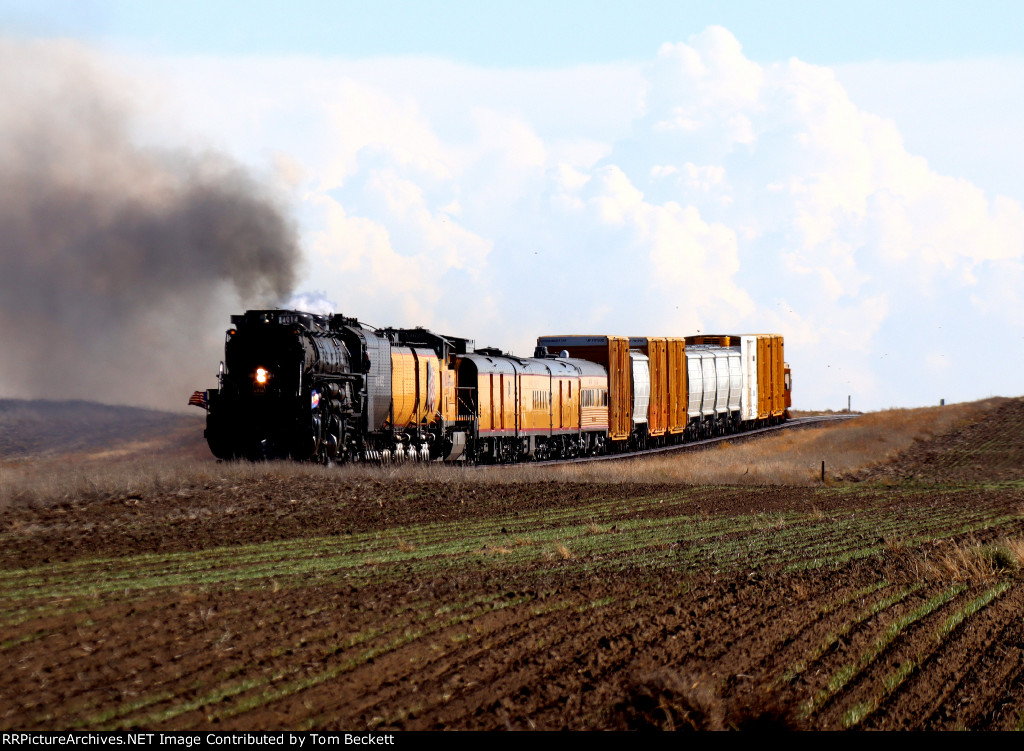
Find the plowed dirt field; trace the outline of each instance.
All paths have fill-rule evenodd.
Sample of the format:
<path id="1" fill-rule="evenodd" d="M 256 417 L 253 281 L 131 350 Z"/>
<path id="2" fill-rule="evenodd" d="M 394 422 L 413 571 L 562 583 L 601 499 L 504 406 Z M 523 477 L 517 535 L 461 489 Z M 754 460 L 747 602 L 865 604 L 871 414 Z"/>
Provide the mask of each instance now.
<path id="1" fill-rule="evenodd" d="M 52 500 L 28 495 L 5 499 L 0 522 L 0 729 L 136 728 L 159 729 L 506 729 L 753 728 L 1012 729 L 1024 726 L 1024 440 L 1024 400 L 1008 400 L 978 422 L 918 445 L 894 463 L 821 487 L 698 486 L 601 482 L 507 482 L 456 471 L 424 474 L 350 473 L 269 465 L 244 471 L 210 462 L 194 473 L 132 493 L 97 485 Z"/>

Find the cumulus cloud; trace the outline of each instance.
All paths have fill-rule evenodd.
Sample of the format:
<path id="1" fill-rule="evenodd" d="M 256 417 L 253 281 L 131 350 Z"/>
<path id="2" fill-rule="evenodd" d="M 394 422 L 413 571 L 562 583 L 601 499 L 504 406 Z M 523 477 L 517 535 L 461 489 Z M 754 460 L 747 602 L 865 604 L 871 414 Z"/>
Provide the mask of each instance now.
<path id="1" fill-rule="evenodd" d="M 1006 312 L 987 325 L 1001 325 L 1021 310 L 1004 284 L 992 283 L 989 271 L 998 263 L 1012 273 L 1010 262 L 1024 254 L 1024 219 L 1019 201 L 990 196 L 967 180 L 936 173 L 924 158 L 907 152 L 895 124 L 856 107 L 830 70 L 795 60 L 768 65 L 751 63 L 728 31 L 712 28 L 685 44 L 665 45 L 651 67 L 648 107 L 632 140 L 644 145 L 623 150 L 620 165 L 626 174 L 645 175 L 658 196 L 682 195 L 706 216 L 737 232 L 739 269 L 733 278 L 721 268 L 714 284 L 723 290 L 733 281 L 754 299 L 754 308 L 734 307 L 745 329 L 773 320 L 774 301 L 784 296 L 786 308 L 808 326 L 778 317 L 778 329 L 789 335 L 788 355 L 802 368 L 818 401 L 834 402 L 848 386 L 875 384 L 869 398 L 872 406 L 919 400 L 933 373 L 934 358 L 907 356 L 945 322 L 951 335 L 970 318 L 980 323 L 995 307 L 983 301 L 995 295 Z M 889 350 L 902 352 L 900 375 L 876 362 Z M 710 158 L 715 180 L 697 181 L 693 162 Z M 960 343 L 948 339 L 940 344 L 955 367 Z M 714 326 L 736 328 L 716 311 Z M 834 375 L 841 362 L 846 373 L 839 379 Z"/>
<path id="2" fill-rule="evenodd" d="M 489 71 L 437 60 L 162 61 L 150 67 L 179 86 L 181 120 L 256 164 L 269 154 L 295 200 L 308 259 L 302 288 L 318 290 L 345 312 L 381 325 L 426 325 L 527 354 L 537 334 L 607 332 L 620 334 L 777 331 L 787 336 L 787 355 L 797 374 L 799 405 L 842 406 L 849 392 L 864 408 L 976 397 L 1020 387 L 998 373 L 981 386 L 960 353 L 965 338 L 1000 346 L 1005 326 L 1024 327 L 1017 291 L 1024 266 L 1024 212 L 1018 197 L 998 197 L 956 174 L 942 174 L 905 146 L 896 123 L 858 107 L 831 69 L 791 60 L 765 64 L 750 60 L 729 30 L 715 26 L 686 41 L 664 44 L 646 65 L 547 71 Z M 1009 372 L 1021 372 L 1022 356 L 1010 353 Z"/>

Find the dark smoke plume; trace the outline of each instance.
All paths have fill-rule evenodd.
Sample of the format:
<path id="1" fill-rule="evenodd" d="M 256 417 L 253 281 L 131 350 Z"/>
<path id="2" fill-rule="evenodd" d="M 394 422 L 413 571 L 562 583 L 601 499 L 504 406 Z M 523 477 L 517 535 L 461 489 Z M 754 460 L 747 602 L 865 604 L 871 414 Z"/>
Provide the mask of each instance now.
<path id="1" fill-rule="evenodd" d="M 88 52 L 72 44 L 0 41 L 0 284 L 0 396 L 55 399 L 78 398 L 181 409 L 192 390 L 212 386 L 228 314 L 242 306 L 272 305 L 287 297 L 294 283 L 299 254 L 295 229 L 271 195 L 237 165 L 222 156 L 140 146 L 132 131 L 137 119 L 124 83 L 103 70 Z"/>

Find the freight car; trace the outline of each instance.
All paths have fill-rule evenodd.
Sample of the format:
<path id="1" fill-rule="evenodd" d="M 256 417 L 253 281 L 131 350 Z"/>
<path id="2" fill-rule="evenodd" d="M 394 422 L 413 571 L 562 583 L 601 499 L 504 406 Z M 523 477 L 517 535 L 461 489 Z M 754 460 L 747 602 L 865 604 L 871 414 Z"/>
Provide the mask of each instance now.
<path id="1" fill-rule="evenodd" d="M 568 356 L 592 361 L 606 367 L 609 378 L 609 437 L 618 450 L 635 450 L 736 432 L 783 421 L 791 404 L 791 374 L 783 356 L 783 336 L 775 334 L 709 335 L 684 337 L 540 336 L 535 354 L 542 355 L 556 349 Z"/>
<path id="2" fill-rule="evenodd" d="M 790 402 L 791 380 L 780 335 L 706 336 L 679 338 L 592 336 L 540 337 L 533 358 L 514 357 L 494 349 L 475 349 L 472 340 L 433 333 L 425 329 L 377 329 L 341 315 L 325 316 L 291 310 L 253 310 L 231 318 L 216 389 L 198 393 L 191 402 L 207 408 L 206 439 L 217 458 L 290 458 L 320 462 L 434 460 L 507 463 L 622 452 L 741 430 L 783 420 Z"/>

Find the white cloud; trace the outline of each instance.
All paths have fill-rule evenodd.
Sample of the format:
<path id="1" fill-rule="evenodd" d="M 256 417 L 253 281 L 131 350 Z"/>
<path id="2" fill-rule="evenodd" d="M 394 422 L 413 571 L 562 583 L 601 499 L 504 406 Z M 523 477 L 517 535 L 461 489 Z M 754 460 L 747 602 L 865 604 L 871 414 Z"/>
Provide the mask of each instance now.
<path id="1" fill-rule="evenodd" d="M 526 353 L 539 333 L 580 331 L 673 333 L 777 330 L 787 336 L 787 354 L 797 374 L 798 404 L 834 407 L 853 388 L 863 408 L 930 401 L 935 355 L 948 361 L 942 396 L 969 398 L 1018 387 L 1005 380 L 981 387 L 949 338 L 973 335 L 998 347 L 1001 326 L 1024 327 L 1018 282 L 1024 277 L 1024 188 L 1013 197 L 993 197 L 983 186 L 933 168 L 929 158 L 908 151 L 896 122 L 858 107 L 833 70 L 793 60 L 769 64 L 751 62 L 728 30 L 715 26 L 686 42 L 663 45 L 647 66 L 607 66 L 555 71 L 490 71 L 437 60 L 162 61 L 156 67 L 177 92 L 166 107 L 189 128 L 255 162 L 275 162 L 270 174 L 293 194 L 310 258 L 305 288 L 320 289 L 348 312 L 379 324 L 428 325 Z M 903 374 L 894 376 L 889 363 L 898 357 Z"/>

